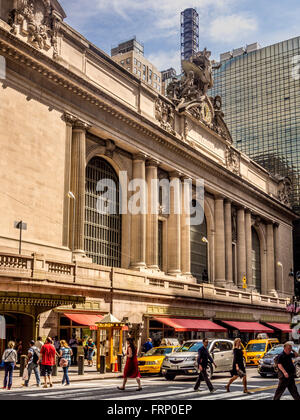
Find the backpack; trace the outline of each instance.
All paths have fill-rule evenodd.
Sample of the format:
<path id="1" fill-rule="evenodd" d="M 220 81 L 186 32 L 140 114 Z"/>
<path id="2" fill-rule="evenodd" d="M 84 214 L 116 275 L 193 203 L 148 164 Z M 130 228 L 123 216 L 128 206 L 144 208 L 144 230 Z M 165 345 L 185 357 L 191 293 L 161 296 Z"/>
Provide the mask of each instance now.
<path id="1" fill-rule="evenodd" d="M 37 348 L 36 350 L 34 350 L 32 358 L 32 362 L 35 364 L 37 364 L 39 360 L 39 356 Z"/>

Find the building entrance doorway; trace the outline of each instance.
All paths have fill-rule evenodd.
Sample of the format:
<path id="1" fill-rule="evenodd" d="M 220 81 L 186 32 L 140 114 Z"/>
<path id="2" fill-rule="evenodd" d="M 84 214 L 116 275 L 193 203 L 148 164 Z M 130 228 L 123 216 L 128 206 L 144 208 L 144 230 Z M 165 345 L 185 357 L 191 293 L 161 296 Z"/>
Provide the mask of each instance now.
<path id="1" fill-rule="evenodd" d="M 26 354 L 29 347 L 29 341 L 35 338 L 35 325 L 33 317 L 24 314 L 14 313 L 0 313 L 0 315 L 4 316 L 6 323 L 6 340 L 0 340 L 0 351 L 2 356 L 3 352 L 7 346 L 9 341 L 13 341 L 17 344 L 17 341 L 22 341 L 22 354 Z"/>

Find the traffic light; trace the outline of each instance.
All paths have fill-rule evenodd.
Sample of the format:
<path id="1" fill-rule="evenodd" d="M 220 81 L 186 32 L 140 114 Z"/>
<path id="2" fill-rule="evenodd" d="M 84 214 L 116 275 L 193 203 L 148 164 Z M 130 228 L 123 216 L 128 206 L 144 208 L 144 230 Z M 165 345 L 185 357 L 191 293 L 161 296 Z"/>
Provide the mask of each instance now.
<path id="1" fill-rule="evenodd" d="M 295 279 L 295 295 L 299 300 L 300 298 L 300 272 L 299 270 L 296 274 Z"/>

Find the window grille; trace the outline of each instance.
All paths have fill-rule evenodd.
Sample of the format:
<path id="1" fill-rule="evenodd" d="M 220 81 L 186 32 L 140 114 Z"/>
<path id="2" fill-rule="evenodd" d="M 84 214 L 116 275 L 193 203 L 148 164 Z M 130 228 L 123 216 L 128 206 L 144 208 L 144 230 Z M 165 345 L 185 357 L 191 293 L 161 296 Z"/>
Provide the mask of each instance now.
<path id="1" fill-rule="evenodd" d="M 111 267 L 121 267 L 121 216 L 119 210 L 119 182 L 118 177 L 111 165 L 105 160 L 96 156 L 88 164 L 86 170 L 86 183 L 85 206 L 85 251 L 88 257 L 92 259 L 95 264 Z M 112 204 L 115 209 L 115 214 L 100 214 L 97 210 L 97 200 L 101 199 L 101 193 L 96 191 L 97 183 L 102 179 L 107 179 L 113 181 L 116 188 L 115 193 L 110 194 L 106 204 Z"/>

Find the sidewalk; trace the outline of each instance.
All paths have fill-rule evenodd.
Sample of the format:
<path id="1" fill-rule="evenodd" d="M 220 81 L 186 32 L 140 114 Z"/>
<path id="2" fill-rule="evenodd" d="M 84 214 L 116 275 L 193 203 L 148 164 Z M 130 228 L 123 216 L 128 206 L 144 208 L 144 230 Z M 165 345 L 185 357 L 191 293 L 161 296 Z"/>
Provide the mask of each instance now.
<path id="1" fill-rule="evenodd" d="M 78 370 L 77 366 L 72 366 L 69 370 L 69 377 L 71 383 L 79 383 L 85 381 L 89 381 L 98 380 L 122 378 L 122 373 L 111 373 L 101 374 L 96 371 L 96 367 L 92 367 L 84 366 L 84 375 L 78 375 Z M 21 387 L 24 381 L 22 379 L 19 375 L 19 368 L 18 366 L 14 372 L 13 379 L 13 388 L 17 388 Z M 62 368 L 58 367 L 58 371 L 57 376 L 53 376 L 52 379 L 53 384 L 61 384 L 63 373 Z M 0 389 L 3 385 L 4 375 L 4 369 L 0 369 Z M 29 386 L 32 387 L 36 385 L 36 382 L 34 373 L 33 371 L 30 381 Z M 43 378 L 41 378 L 41 382 L 43 385 Z"/>

